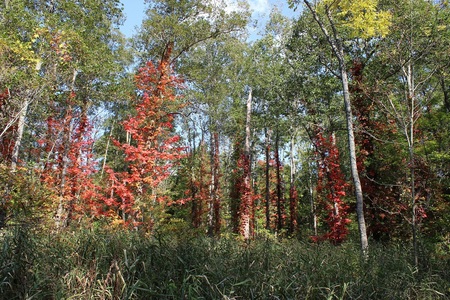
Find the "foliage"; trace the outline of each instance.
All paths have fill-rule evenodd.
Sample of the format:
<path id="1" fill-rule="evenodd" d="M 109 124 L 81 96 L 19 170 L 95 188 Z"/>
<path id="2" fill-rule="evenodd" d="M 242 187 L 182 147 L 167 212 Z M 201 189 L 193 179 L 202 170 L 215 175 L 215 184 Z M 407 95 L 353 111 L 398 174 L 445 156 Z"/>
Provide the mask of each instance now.
<path id="1" fill-rule="evenodd" d="M 0 164 L 0 189 L 1 193 L 0 212 L 0 229 L 6 226 L 17 226 L 21 224 L 29 225 L 38 224 L 42 224 L 48 226 L 51 219 L 52 206 L 56 197 L 55 193 L 40 181 L 38 174 L 31 168 L 22 167 L 13 171 L 7 166 Z"/>
<path id="2" fill-rule="evenodd" d="M 3 242 L 0 265 L 0 294 L 8 298 L 137 299 L 141 298 L 274 299 L 358 298 L 363 299 L 448 299 L 450 204 L 450 137 L 449 7 L 446 1 L 337 0 L 303 1 L 309 9 L 300 12 L 298 19 L 288 18 L 274 7 L 260 36 L 251 34 L 248 5 L 242 1 L 226 8 L 220 1 L 180 0 L 147 1 L 146 18 L 128 47 L 118 28 L 122 20 L 120 0 L 50 1 L 16 0 L 0 2 L 0 238 Z M 366 219 L 372 249 L 362 261 L 353 240 Z M 356 215 L 350 210 L 356 206 L 346 192 L 354 186 L 357 192 Z M 410 252 L 421 259 L 411 265 Z M 331 242 L 311 243 L 311 238 Z M 346 162 L 341 157 L 350 154 L 351 160 Z M 414 252 L 408 248 L 413 239 Z M 353 185 L 346 183 L 352 175 Z"/>
<path id="3" fill-rule="evenodd" d="M 362 1 L 342 0 L 337 1 L 333 0 L 324 0 L 322 1 L 318 1 L 315 5 L 318 12 L 323 15 L 336 25 L 336 28 L 346 34 L 351 38 L 360 38 L 365 39 L 377 36 L 384 36 L 388 34 L 392 16 L 389 11 L 380 11 L 378 8 L 379 4 L 379 0 L 366 0 Z M 290 6 L 295 8 L 295 5 L 303 1 L 297 0 L 289 0 Z"/>
<path id="4" fill-rule="evenodd" d="M 123 122 L 124 129 L 130 134 L 132 142 L 121 143 L 114 140 L 115 145 L 123 151 L 125 161 L 127 165 L 127 170 L 118 172 L 108 168 L 110 185 L 105 203 L 110 212 L 114 215 L 114 211 L 119 214 L 125 224 L 132 224 L 136 226 L 140 223 L 151 229 L 160 216 L 151 212 L 159 205 L 163 208 L 171 201 L 161 188 L 174 169 L 174 164 L 183 157 L 182 147 L 177 146 L 179 137 L 173 133 L 173 124 L 175 116 L 179 108 L 178 97 L 175 89 L 180 87 L 180 80 L 171 75 L 169 61 L 165 60 L 156 68 L 151 61 L 141 69 L 136 77 L 136 86 L 143 93 L 136 105 L 136 114 Z"/>
<path id="5" fill-rule="evenodd" d="M 315 241 L 323 239 L 329 240 L 333 243 L 338 244 L 344 241 L 348 234 L 348 225 L 350 221 L 347 216 L 348 216 L 349 205 L 344 202 L 348 185 L 340 168 L 339 160 L 339 150 L 337 149 L 333 134 L 331 134 L 328 138 L 324 136 L 320 129 L 319 129 L 314 139 L 315 146 L 318 157 L 318 182 L 316 187 L 319 199 L 319 204 L 327 213 L 326 221 L 329 228 L 327 233 L 321 237 L 313 237 Z"/>

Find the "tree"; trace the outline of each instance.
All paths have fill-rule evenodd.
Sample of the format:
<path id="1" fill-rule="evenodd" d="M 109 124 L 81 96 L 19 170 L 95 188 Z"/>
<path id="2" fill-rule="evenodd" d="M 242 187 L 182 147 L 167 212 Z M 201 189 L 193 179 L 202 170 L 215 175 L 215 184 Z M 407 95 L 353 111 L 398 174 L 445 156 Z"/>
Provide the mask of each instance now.
<path id="1" fill-rule="evenodd" d="M 20 74 L 16 72 L 14 81 L 6 78 L 5 83 L 13 97 L 21 100 L 8 108 L 11 120 L 5 123 L 4 132 L 13 126 L 16 131 L 10 153 L 11 165 L 13 169 L 22 164 L 35 167 L 40 171 L 43 179 L 50 183 L 60 196 L 56 217 L 58 227 L 67 222 L 67 218 L 72 212 L 72 201 L 66 197 L 68 193 L 80 200 L 83 189 L 79 179 L 84 178 L 84 171 L 72 169 L 76 165 L 80 166 L 85 164 L 84 159 L 91 160 L 91 142 L 88 142 L 90 115 L 103 96 L 103 92 L 113 86 L 116 71 L 120 73 L 119 58 L 115 55 L 121 47 L 119 35 L 116 29 L 122 16 L 117 0 L 112 0 L 99 3 L 95 1 L 86 1 L 74 4 L 73 1 L 22 1 L 6 2 L 1 17 L 1 26 L 14 29 L 6 38 L 0 37 L 2 48 L 9 49 L 17 41 L 19 47 L 14 51 L 23 62 L 19 65 Z M 82 176 L 71 182 L 78 175 Z M 10 38 L 15 40 L 12 44 Z"/>
<path id="2" fill-rule="evenodd" d="M 148 62 L 139 72 L 136 76 L 136 86 L 142 95 L 136 104 L 136 115 L 123 122 L 124 129 L 129 133 L 131 138 L 129 142 L 121 143 L 117 141 L 113 142 L 124 152 L 124 158 L 127 163 L 127 170 L 115 173 L 111 168 L 108 171 L 111 184 L 108 198 L 104 201 L 112 210 L 116 210 L 124 224 L 129 224 L 135 226 L 142 225 L 151 231 L 161 216 L 157 215 L 158 205 L 162 210 L 166 206 L 171 204 L 172 200 L 168 196 L 163 186 L 169 176 L 174 170 L 174 166 L 183 156 L 183 148 L 177 146 L 179 137 L 173 133 L 173 124 L 175 116 L 180 107 L 176 90 L 182 82 L 172 75 L 169 62 L 170 50 L 167 60 L 163 60 L 159 66 L 155 67 L 152 62 Z"/>
<path id="3" fill-rule="evenodd" d="M 303 2 L 311 13 L 314 19 L 319 26 L 327 40 L 338 63 L 339 74 L 337 74 L 341 80 L 347 124 L 348 144 L 350 159 L 350 164 L 357 203 L 357 215 L 361 247 L 361 251 L 365 255 L 368 249 L 368 243 L 364 213 L 363 193 L 357 166 L 356 148 L 353 124 L 353 115 L 351 105 L 346 61 L 342 35 L 340 30 L 349 30 L 351 35 L 366 38 L 378 35 L 386 35 L 389 24 L 389 14 L 384 12 L 377 12 L 377 0 L 372 0 L 355 2 L 353 1 L 342 1 L 336 2 L 326 1 L 322 1 L 317 5 L 313 5 L 310 1 L 304 0 Z M 292 1 L 291 3 L 292 7 L 298 1 Z M 366 26 L 368 22 L 372 26 Z M 342 20 L 344 25 L 340 26 Z"/>
<path id="4" fill-rule="evenodd" d="M 399 204 L 405 206 L 409 211 L 406 217 L 406 211 L 401 212 L 410 225 L 413 248 L 414 265 L 418 266 L 419 262 L 418 250 L 419 236 L 419 226 L 427 215 L 425 209 L 432 190 L 430 184 L 433 180 L 433 175 L 423 156 L 417 155 L 418 141 L 423 140 L 423 133 L 420 127 L 420 119 L 430 113 L 431 101 L 435 96 L 437 83 L 435 79 L 441 71 L 446 69 L 446 63 L 442 64 L 440 60 L 435 58 L 441 54 L 443 31 L 446 25 L 442 13 L 442 6 L 425 1 L 401 1 L 394 4 L 392 10 L 393 15 L 392 32 L 383 41 L 380 45 L 378 58 L 372 67 L 384 74 L 381 97 L 377 97 L 380 108 L 392 121 L 399 135 L 397 143 L 400 150 L 399 154 L 407 161 L 406 168 L 401 168 L 401 175 L 403 179 L 401 194 L 409 197 L 398 197 Z"/>
<path id="5" fill-rule="evenodd" d="M 224 34 L 230 34 L 234 32 L 238 32 L 247 24 L 248 18 L 248 12 L 239 13 L 235 11 L 227 12 L 223 3 L 208 2 L 197 0 L 192 1 L 188 0 L 177 1 L 169 0 L 165 0 L 149 1 L 145 1 L 150 4 L 146 12 L 147 17 L 143 22 L 141 29 L 133 41 L 135 48 L 141 51 L 140 56 L 140 60 L 144 62 L 150 60 L 157 62 L 167 56 L 167 52 L 170 47 L 171 51 L 170 65 L 179 59 L 191 49 L 205 41 L 215 39 Z"/>

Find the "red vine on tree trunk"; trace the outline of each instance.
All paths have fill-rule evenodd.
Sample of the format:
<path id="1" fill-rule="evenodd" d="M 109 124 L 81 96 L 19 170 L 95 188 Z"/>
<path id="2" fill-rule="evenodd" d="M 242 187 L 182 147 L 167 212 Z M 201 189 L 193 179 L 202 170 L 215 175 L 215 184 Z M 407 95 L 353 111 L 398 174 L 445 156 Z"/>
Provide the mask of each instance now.
<path id="1" fill-rule="evenodd" d="M 314 141 L 318 157 L 318 176 L 317 191 L 320 205 L 327 213 L 327 217 L 325 220 L 328 225 L 329 231 L 322 236 L 317 236 L 313 237 L 313 241 L 328 240 L 336 244 L 338 244 L 345 240 L 348 234 L 348 225 L 351 220 L 347 218 L 349 207 L 343 199 L 346 195 L 346 190 L 348 185 L 340 168 L 339 159 L 339 152 L 334 140 L 334 136 L 324 137 L 322 129 L 316 133 Z"/>

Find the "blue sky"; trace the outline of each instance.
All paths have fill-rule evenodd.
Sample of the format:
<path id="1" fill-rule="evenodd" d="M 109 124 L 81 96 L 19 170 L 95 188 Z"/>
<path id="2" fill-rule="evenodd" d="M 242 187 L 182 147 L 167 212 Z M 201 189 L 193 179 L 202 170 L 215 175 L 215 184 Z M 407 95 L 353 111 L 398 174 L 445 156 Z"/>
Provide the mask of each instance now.
<path id="1" fill-rule="evenodd" d="M 144 0 L 121 0 L 124 6 L 124 12 L 126 19 L 122 27 L 122 31 L 127 37 L 131 37 L 135 31 L 135 27 L 140 25 L 145 14 L 145 9 L 146 5 L 144 5 Z"/>
<path id="2" fill-rule="evenodd" d="M 140 26 L 140 25 L 145 14 L 145 7 L 144 0 L 121 0 L 124 6 L 124 12 L 126 19 L 124 24 L 121 29 L 124 34 L 128 37 L 131 37 L 135 31 L 136 26 Z M 279 1 L 275 0 L 248 0 L 250 7 L 254 12 L 253 17 L 260 19 L 264 15 L 268 15 L 273 7 L 275 6 L 279 7 L 284 14 L 292 16 L 293 12 L 288 8 L 287 0 L 283 0 Z M 232 2 L 232 0 L 224 0 L 226 1 Z"/>

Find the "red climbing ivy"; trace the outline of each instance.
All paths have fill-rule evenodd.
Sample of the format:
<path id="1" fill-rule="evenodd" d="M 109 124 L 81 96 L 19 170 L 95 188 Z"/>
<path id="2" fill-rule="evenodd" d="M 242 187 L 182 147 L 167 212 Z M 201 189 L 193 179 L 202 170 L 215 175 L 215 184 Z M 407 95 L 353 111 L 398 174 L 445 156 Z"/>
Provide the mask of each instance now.
<path id="1" fill-rule="evenodd" d="M 314 241 L 325 240 L 329 240 L 335 244 L 342 243 L 348 234 L 348 225 L 350 222 L 348 215 L 349 206 L 344 201 L 348 185 L 340 168 L 339 159 L 339 151 L 335 143 L 333 134 L 326 137 L 320 129 L 314 138 L 314 142 L 318 159 L 318 174 L 317 191 L 319 202 L 319 207 L 326 211 L 327 215 L 325 220 L 328 226 L 328 232 L 321 236 L 312 237 Z"/>

